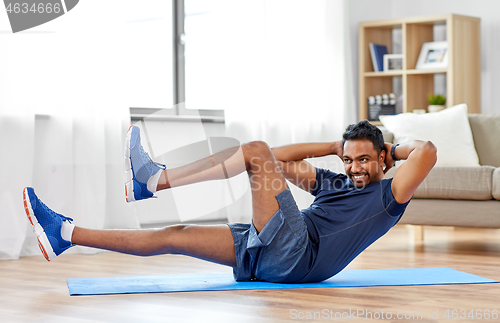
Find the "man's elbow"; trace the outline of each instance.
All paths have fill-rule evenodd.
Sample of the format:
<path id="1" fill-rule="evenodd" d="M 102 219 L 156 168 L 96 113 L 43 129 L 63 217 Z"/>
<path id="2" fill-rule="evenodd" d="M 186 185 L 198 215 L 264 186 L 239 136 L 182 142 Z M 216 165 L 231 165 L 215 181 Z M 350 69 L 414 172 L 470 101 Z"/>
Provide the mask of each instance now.
<path id="1" fill-rule="evenodd" d="M 437 147 L 430 141 L 426 141 L 422 148 L 423 150 L 423 152 L 426 156 L 432 163 L 434 166 L 437 161 Z"/>

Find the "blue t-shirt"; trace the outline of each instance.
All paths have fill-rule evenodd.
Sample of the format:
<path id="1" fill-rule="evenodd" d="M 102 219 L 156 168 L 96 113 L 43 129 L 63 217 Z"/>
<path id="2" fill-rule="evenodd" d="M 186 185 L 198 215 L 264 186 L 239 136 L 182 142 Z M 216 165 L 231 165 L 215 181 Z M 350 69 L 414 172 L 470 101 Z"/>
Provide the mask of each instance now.
<path id="1" fill-rule="evenodd" d="M 347 266 L 351 261 L 376 240 L 382 236 L 399 221 L 409 201 L 401 205 L 395 201 L 391 190 L 392 178 L 369 184 L 362 188 L 356 188 L 349 178 L 343 174 L 338 174 L 328 170 L 316 168 L 316 184 L 312 193 L 316 198 L 312 204 L 301 212 L 306 224 L 313 246 L 309 273 L 298 282 L 321 281 L 335 275 Z"/>

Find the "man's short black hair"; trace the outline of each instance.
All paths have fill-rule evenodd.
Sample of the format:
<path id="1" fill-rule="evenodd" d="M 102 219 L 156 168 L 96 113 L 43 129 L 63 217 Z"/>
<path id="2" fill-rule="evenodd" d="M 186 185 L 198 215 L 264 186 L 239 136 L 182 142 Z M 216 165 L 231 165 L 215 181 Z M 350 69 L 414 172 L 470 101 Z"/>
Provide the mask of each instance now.
<path id="1" fill-rule="evenodd" d="M 372 142 L 379 155 L 384 148 L 384 139 L 381 130 L 377 127 L 371 124 L 367 120 L 363 120 L 355 124 L 350 124 L 346 129 L 343 135 L 342 143 L 343 147 L 347 140 L 368 140 Z"/>

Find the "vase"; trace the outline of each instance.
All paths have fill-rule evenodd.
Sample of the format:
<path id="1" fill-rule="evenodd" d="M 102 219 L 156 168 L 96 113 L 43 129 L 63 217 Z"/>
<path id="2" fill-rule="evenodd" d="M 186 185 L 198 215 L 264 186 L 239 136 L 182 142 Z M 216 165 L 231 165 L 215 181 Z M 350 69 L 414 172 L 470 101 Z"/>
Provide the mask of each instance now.
<path id="1" fill-rule="evenodd" d="M 446 106 L 444 105 L 429 105 L 428 107 L 428 111 L 429 113 L 436 112 L 440 111 L 446 108 Z"/>

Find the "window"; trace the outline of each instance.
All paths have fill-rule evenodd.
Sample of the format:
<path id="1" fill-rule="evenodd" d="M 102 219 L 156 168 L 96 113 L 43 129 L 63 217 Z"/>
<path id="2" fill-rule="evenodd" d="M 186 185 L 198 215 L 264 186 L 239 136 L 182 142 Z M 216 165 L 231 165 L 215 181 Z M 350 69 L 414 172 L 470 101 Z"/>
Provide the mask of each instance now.
<path id="1" fill-rule="evenodd" d="M 127 3 L 124 21 L 129 45 L 124 56 L 133 61 L 124 67 L 127 71 L 128 78 L 133 84 L 133 93 L 127 93 L 128 103 L 133 108 L 171 109 L 174 104 L 174 68 L 173 61 L 174 57 L 172 49 L 174 28 L 172 22 L 173 10 L 172 0 L 149 0 L 139 5 L 135 3 Z"/>
<path id="2" fill-rule="evenodd" d="M 213 121 L 222 121 L 224 114 L 218 103 L 223 95 L 223 89 L 217 86 L 223 62 L 223 54 L 221 50 L 223 44 L 225 4 L 226 0 L 153 0 L 154 6 L 148 6 L 144 17 L 139 16 L 130 22 L 137 24 L 132 29 L 138 36 L 143 34 L 143 38 L 138 37 L 134 38 L 133 50 L 138 52 L 138 61 L 133 64 L 132 68 L 135 74 L 143 78 L 144 82 L 138 86 L 138 97 L 134 98 L 134 104 L 131 110 L 134 116 L 149 114 L 162 109 L 161 115 L 194 116 L 198 114 Z M 157 12 L 162 14 L 157 16 L 172 17 L 169 19 L 154 18 Z"/>

